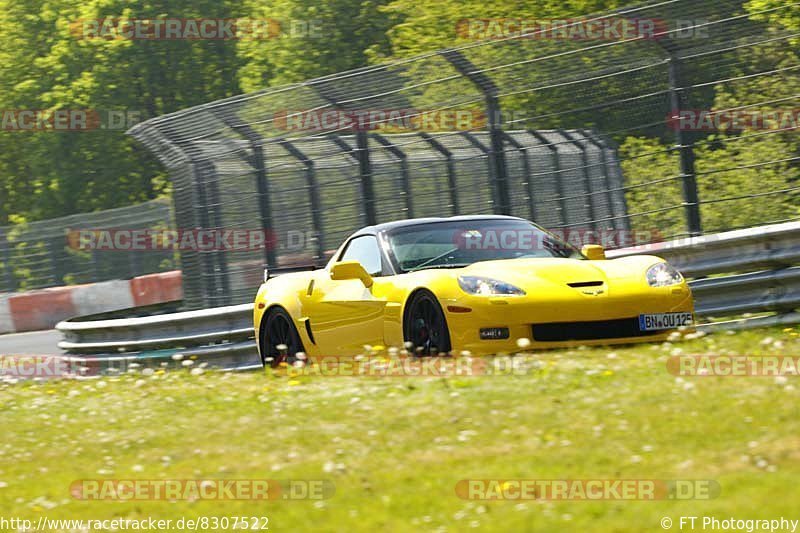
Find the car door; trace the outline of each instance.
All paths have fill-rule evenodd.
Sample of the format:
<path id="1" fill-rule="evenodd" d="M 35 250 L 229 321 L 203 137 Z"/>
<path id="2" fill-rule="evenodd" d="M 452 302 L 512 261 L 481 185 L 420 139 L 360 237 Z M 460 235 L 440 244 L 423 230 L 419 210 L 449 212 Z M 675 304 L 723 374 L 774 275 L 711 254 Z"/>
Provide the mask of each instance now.
<path id="1" fill-rule="evenodd" d="M 362 353 L 365 345 L 373 346 L 383 344 L 383 327 L 385 300 L 374 295 L 376 285 L 368 289 L 360 279 L 340 280 L 332 280 L 328 270 L 320 272 L 309 292 L 310 326 L 321 355 L 355 355 Z M 382 256 L 377 239 L 374 235 L 364 235 L 355 237 L 349 241 L 337 261 L 358 261 L 375 280 L 375 284 L 382 284 L 381 276 L 384 270 Z"/>

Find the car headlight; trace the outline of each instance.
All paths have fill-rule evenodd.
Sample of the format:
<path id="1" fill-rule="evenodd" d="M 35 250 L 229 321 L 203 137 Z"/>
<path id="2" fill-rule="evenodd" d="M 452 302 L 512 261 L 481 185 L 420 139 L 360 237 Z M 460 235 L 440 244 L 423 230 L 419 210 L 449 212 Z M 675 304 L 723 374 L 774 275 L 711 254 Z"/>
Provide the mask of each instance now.
<path id="1" fill-rule="evenodd" d="M 469 294 L 480 295 L 516 295 L 521 296 L 526 294 L 523 290 L 511 284 L 498 280 L 489 278 L 472 276 L 459 276 L 458 281 L 460 288 Z"/>
<path id="2" fill-rule="evenodd" d="M 667 263 L 663 262 L 652 266 L 647 270 L 646 277 L 649 285 L 653 287 L 663 287 L 678 284 L 683 282 L 683 276 L 673 267 Z"/>

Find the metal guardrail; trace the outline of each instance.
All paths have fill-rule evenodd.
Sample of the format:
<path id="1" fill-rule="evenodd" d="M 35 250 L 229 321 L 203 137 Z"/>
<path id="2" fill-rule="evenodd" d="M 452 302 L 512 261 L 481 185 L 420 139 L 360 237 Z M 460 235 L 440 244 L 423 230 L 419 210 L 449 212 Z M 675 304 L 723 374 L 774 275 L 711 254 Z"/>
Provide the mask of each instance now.
<path id="1" fill-rule="evenodd" d="M 800 221 L 756 227 L 722 233 L 676 240 L 639 247 L 610 251 L 607 255 L 614 258 L 631 255 L 648 254 L 656 255 L 665 259 L 678 268 L 686 277 L 693 278 L 714 274 L 737 272 L 750 272 L 760 269 L 768 268 L 775 269 L 800 264 Z"/>
<path id="2" fill-rule="evenodd" d="M 800 263 L 800 223 L 787 223 L 651 245 L 637 248 L 609 251 L 609 259 L 640 254 L 658 255 L 672 262 L 689 277 L 752 271 L 747 273 L 690 280 L 695 299 L 697 316 L 705 318 L 738 316 L 753 313 L 776 312 L 773 316 L 748 317 L 726 322 L 713 321 L 700 327 L 712 329 L 720 327 L 729 328 L 751 327 L 800 322 L 800 313 L 792 311 L 800 307 L 800 266 L 789 266 Z M 87 321 L 78 319 L 61 322 L 56 327 L 66 337 L 58 346 L 71 354 L 81 354 L 94 364 L 104 360 L 112 367 L 119 362 L 139 359 L 149 361 L 169 361 L 175 355 L 201 360 L 222 368 L 234 369 L 255 368 L 260 366 L 255 344 L 252 323 L 253 304 L 240 305 L 138 318 Z M 756 268 L 769 269 L 753 272 Z"/>

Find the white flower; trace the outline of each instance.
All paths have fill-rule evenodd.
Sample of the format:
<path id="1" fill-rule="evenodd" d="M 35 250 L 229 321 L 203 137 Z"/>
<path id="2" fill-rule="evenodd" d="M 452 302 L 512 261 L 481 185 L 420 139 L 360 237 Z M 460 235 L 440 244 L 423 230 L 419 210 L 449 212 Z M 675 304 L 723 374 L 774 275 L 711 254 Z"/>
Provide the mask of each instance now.
<path id="1" fill-rule="evenodd" d="M 154 375 L 154 369 L 150 368 L 146 368 L 142 370 L 141 374 L 144 376 L 150 376 Z"/>
<path id="2" fill-rule="evenodd" d="M 172 360 L 177 361 L 179 361 L 183 360 L 184 356 L 184 355 L 180 353 L 176 353 L 171 356 Z"/>
<path id="3" fill-rule="evenodd" d="M 194 361 L 192 360 L 185 360 L 180 364 L 185 367 L 189 367 L 194 365 Z"/>
<path id="4" fill-rule="evenodd" d="M 204 374 L 205 370 L 202 368 L 194 368 L 190 371 L 190 375 L 195 376 L 199 376 Z"/>
<path id="5" fill-rule="evenodd" d="M 103 381 L 98 381 L 95 385 L 96 388 L 99 389 L 105 388 L 107 385 L 107 383 Z"/>
<path id="6" fill-rule="evenodd" d="M 135 382 L 134 386 L 137 388 L 144 386 L 146 383 L 146 381 L 142 379 L 140 379 Z"/>

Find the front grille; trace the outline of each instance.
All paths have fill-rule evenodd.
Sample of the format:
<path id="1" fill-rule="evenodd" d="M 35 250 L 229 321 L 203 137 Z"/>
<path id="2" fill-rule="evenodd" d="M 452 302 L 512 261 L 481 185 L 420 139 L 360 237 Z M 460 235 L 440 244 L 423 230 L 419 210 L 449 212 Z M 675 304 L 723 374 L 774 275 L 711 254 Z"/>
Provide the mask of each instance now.
<path id="1" fill-rule="evenodd" d="M 547 342 L 619 339 L 623 338 L 652 336 L 664 332 L 658 331 L 640 331 L 638 317 L 612 320 L 583 322 L 569 322 L 538 324 L 532 326 L 532 333 L 534 341 Z"/>

